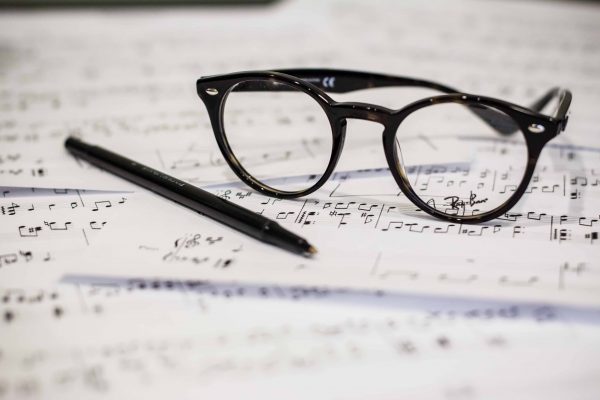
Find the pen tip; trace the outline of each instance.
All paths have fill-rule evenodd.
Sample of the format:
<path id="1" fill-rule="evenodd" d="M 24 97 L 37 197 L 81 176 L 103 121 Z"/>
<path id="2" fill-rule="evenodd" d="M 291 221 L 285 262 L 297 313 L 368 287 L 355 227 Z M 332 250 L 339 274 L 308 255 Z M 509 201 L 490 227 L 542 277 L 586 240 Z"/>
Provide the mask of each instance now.
<path id="1" fill-rule="evenodd" d="M 311 256 L 312 255 L 317 253 L 317 249 L 311 245 L 310 244 L 307 250 L 307 254 L 308 252 Z"/>

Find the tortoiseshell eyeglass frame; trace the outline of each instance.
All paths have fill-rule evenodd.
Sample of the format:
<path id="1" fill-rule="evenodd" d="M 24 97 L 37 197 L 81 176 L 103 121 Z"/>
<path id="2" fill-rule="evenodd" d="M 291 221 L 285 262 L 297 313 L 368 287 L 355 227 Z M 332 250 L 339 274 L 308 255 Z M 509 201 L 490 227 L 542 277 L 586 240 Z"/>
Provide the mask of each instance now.
<path id="1" fill-rule="evenodd" d="M 468 223 L 486 222 L 507 213 L 519 200 L 528 186 L 540 154 L 545 144 L 565 129 L 568 121 L 568 112 L 572 97 L 570 91 L 554 87 L 528 108 L 493 98 L 464 93 L 444 85 L 424 80 L 374 73 L 329 69 L 287 69 L 268 71 L 251 71 L 204 77 L 197 80 L 197 92 L 206 106 L 218 145 L 227 163 L 238 177 L 249 186 L 263 194 L 278 198 L 289 199 L 308 195 L 322 186 L 333 172 L 341 153 L 345 137 L 347 119 L 360 119 L 376 122 L 384 126 L 382 137 L 385 155 L 392 174 L 404 195 L 422 210 L 433 216 L 449 222 Z M 477 215 L 448 215 L 425 203 L 414 191 L 400 163 L 395 143 L 396 130 L 408 115 L 422 108 L 441 103 L 458 103 L 466 106 L 500 135 L 506 136 L 515 133 L 514 122 L 519 127 L 524 136 L 528 154 L 527 166 L 522 180 L 510 198 L 494 209 Z M 234 154 L 227 140 L 223 119 L 224 106 L 228 95 L 235 86 L 235 91 L 284 91 L 299 90 L 312 97 L 321 107 L 329 120 L 333 142 L 330 160 L 326 170 L 314 185 L 304 190 L 296 191 L 281 191 L 261 183 L 246 171 Z M 354 102 L 337 102 L 325 93 L 343 93 L 376 87 L 419 87 L 433 89 L 445 94 L 418 100 L 399 109 L 392 109 L 373 104 Z M 553 115 L 545 115 L 540 113 L 552 100 L 557 100 L 557 107 Z M 511 124 L 501 123 L 507 115 L 515 121 Z"/>

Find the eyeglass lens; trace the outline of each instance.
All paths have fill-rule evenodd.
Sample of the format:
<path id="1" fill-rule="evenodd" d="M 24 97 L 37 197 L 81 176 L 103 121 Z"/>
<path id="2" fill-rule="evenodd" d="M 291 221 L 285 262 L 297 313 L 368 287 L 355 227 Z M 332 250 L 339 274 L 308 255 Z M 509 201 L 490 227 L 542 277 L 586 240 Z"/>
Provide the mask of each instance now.
<path id="1" fill-rule="evenodd" d="M 224 131 L 231 150 L 242 167 L 256 180 L 262 184 L 281 191 L 302 191 L 314 186 L 324 173 L 330 161 L 333 145 L 332 129 L 326 113 L 317 101 L 304 92 L 282 82 L 266 80 L 254 80 L 236 84 L 230 91 L 225 102 L 223 114 Z"/>
<path id="2" fill-rule="evenodd" d="M 498 208 L 508 200 L 522 181 L 528 163 L 528 152 L 524 136 L 515 121 L 503 112 L 486 106 L 455 103 L 441 103 L 422 108 L 408 115 L 401 123 L 396 132 L 396 152 L 399 162 L 397 167 L 406 178 L 416 195 L 429 206 L 448 215 L 459 216 L 479 215 Z M 490 169 L 488 165 L 503 165 L 503 170 Z"/>

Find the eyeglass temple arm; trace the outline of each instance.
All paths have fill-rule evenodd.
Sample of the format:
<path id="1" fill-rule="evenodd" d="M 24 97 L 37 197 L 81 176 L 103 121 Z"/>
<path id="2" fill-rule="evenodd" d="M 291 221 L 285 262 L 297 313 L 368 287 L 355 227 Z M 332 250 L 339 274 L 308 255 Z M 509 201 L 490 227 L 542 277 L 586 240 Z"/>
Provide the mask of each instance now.
<path id="1" fill-rule="evenodd" d="M 557 87 L 551 89 L 543 96 L 531 105 L 530 108 L 540 113 L 552 100 L 557 99 L 557 105 L 555 111 L 550 115 L 559 122 L 560 126 L 559 132 L 564 131 L 568 121 L 568 116 L 567 114 L 569 110 L 572 97 L 571 91 Z"/>
<path id="2" fill-rule="evenodd" d="M 429 81 L 405 77 L 400 77 L 396 76 L 355 71 L 328 69 L 285 69 L 276 71 L 297 77 L 314 85 L 327 92 L 336 93 L 344 93 L 371 88 L 386 87 L 421 87 L 430 88 L 445 93 L 459 93 L 459 91 L 444 85 Z"/>
<path id="3" fill-rule="evenodd" d="M 276 71 L 300 78 L 313 84 L 327 92 L 338 93 L 344 93 L 359 90 L 382 87 L 420 87 L 432 89 L 447 94 L 460 93 L 462 92 L 448 86 L 425 80 L 381 74 L 376 74 L 356 71 L 321 69 L 285 69 Z M 482 105 L 468 105 L 469 109 L 497 132 L 502 135 L 511 135 L 518 131 L 514 121 L 495 109 Z M 539 109 L 535 108 L 536 112 L 540 110 L 553 98 L 547 94 L 541 99 L 535 102 L 533 106 L 542 105 Z"/>

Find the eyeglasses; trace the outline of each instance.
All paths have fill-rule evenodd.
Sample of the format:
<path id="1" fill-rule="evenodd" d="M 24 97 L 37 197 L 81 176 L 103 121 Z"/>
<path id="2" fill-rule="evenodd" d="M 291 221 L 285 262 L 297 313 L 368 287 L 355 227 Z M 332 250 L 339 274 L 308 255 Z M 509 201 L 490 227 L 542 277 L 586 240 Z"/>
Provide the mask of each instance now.
<path id="1" fill-rule="evenodd" d="M 492 98 L 462 93 L 450 87 L 429 81 L 371 73 L 323 69 L 288 69 L 290 70 L 244 72 L 200 78 L 197 82 L 197 90 L 207 109 L 218 145 L 232 171 L 246 184 L 263 194 L 278 198 L 296 198 L 310 194 L 322 186 L 331 175 L 340 157 L 345 138 L 347 119 L 358 119 L 376 122 L 384 126 L 382 137 L 385 156 L 391 173 L 404 195 L 423 211 L 444 220 L 463 223 L 488 221 L 504 214 L 517 203 L 525 191 L 534 171 L 540 153 L 545 144 L 566 128 L 572 95 L 568 90 L 553 88 L 528 108 Z M 433 89 L 445 94 L 423 99 L 396 110 L 373 104 L 335 101 L 325 92 L 340 93 L 379 87 L 413 87 Z M 554 101 L 557 110 L 550 116 L 539 113 Z"/>

